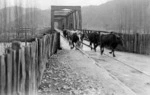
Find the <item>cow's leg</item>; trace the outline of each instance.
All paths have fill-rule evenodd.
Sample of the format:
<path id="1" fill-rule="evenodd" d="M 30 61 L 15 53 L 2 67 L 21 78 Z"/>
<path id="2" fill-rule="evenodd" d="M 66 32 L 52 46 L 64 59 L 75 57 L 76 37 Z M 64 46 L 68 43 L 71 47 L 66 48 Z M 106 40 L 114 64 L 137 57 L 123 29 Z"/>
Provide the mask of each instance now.
<path id="1" fill-rule="evenodd" d="M 71 41 L 70 44 L 71 44 L 70 49 L 73 49 L 74 47 L 74 42 Z"/>
<path id="2" fill-rule="evenodd" d="M 114 54 L 115 48 L 118 46 L 116 44 L 112 46 L 112 49 L 113 57 L 115 57 L 115 52 Z"/>
<path id="3" fill-rule="evenodd" d="M 115 57 L 114 49 L 112 49 L 113 57 Z"/>
<path id="4" fill-rule="evenodd" d="M 73 46 L 72 49 L 73 49 L 75 45 L 74 46 L 74 42 L 72 42 Z"/>
<path id="5" fill-rule="evenodd" d="M 71 40 L 69 40 L 69 44 L 71 47 Z"/>
<path id="6" fill-rule="evenodd" d="M 90 41 L 90 45 L 92 51 L 92 43 Z"/>
<path id="7" fill-rule="evenodd" d="M 97 44 L 94 43 L 94 50 L 96 53 Z"/>
<path id="8" fill-rule="evenodd" d="M 108 53 L 112 54 L 113 50 L 113 49 Z"/>
<path id="9" fill-rule="evenodd" d="M 104 49 L 104 48 L 103 46 L 102 53 L 103 55 Z"/>
<path id="10" fill-rule="evenodd" d="M 104 48 L 101 44 L 100 49 L 101 49 L 100 52 L 101 50 L 101 55 L 102 55 L 104 51 Z"/>
<path id="11" fill-rule="evenodd" d="M 112 50 L 108 53 L 112 54 L 115 48 L 113 45 L 110 45 L 110 48 Z"/>
<path id="12" fill-rule="evenodd" d="M 78 47 L 78 42 L 75 42 L 75 49 L 79 48 Z"/>
<path id="13" fill-rule="evenodd" d="M 96 53 L 96 44 L 94 42 L 94 50 Z"/>
<path id="14" fill-rule="evenodd" d="M 72 49 L 72 47 L 73 43 L 72 45 L 70 41 L 70 49 Z"/>
<path id="15" fill-rule="evenodd" d="M 81 44 L 81 48 L 83 49 L 83 39 L 80 44 Z"/>

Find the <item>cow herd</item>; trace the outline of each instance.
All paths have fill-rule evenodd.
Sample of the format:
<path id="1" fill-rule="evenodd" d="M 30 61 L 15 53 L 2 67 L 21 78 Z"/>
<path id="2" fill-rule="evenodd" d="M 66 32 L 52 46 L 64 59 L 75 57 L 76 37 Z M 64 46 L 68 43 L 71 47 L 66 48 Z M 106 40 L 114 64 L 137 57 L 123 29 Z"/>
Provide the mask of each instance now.
<path id="1" fill-rule="evenodd" d="M 101 54 L 102 55 L 104 51 L 104 47 L 107 47 L 111 49 L 111 52 L 108 53 L 113 54 L 113 57 L 115 57 L 115 53 L 114 52 L 117 46 L 119 45 L 123 46 L 123 41 L 121 37 L 117 34 L 113 32 L 107 33 L 108 34 L 103 34 L 99 35 L 99 34 L 95 32 L 87 33 L 89 34 L 84 34 L 83 32 L 76 30 L 70 30 L 64 29 L 63 32 L 64 37 L 68 39 L 69 43 L 69 44 L 72 50 L 75 47 L 83 47 L 83 39 L 87 38 L 86 39 L 90 42 L 91 51 L 93 48 L 96 53 L 96 50 L 97 46 L 100 46 L 100 50 Z M 94 47 L 91 46 L 93 45 Z"/>
<path id="2" fill-rule="evenodd" d="M 63 30 L 63 34 L 66 39 L 67 37 L 67 39 L 69 42 L 70 48 L 73 49 L 75 47 L 82 47 L 83 46 L 82 43 L 84 36 L 84 34 L 79 31 L 75 30 Z"/>

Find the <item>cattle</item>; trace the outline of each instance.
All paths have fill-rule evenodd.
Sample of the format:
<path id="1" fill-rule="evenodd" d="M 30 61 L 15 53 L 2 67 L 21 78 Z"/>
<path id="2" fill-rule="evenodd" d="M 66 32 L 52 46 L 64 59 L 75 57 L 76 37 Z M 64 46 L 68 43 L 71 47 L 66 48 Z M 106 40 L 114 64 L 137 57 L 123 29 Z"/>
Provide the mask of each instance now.
<path id="1" fill-rule="evenodd" d="M 66 39 L 67 37 L 67 30 L 65 28 L 63 31 L 63 35 Z"/>
<path id="2" fill-rule="evenodd" d="M 79 31 L 78 30 L 78 35 L 79 39 L 78 43 L 79 41 L 78 46 L 80 46 L 80 48 L 83 48 L 83 39 L 85 38 L 85 34 Z"/>
<path id="3" fill-rule="evenodd" d="M 100 39 L 100 35 L 98 33 L 94 32 L 90 33 L 89 34 L 88 32 L 87 37 L 90 43 L 91 51 L 92 49 L 92 43 L 94 46 L 94 50 L 96 53 L 96 48 L 99 44 Z"/>
<path id="4" fill-rule="evenodd" d="M 68 31 L 68 35 L 69 45 L 72 45 L 71 49 L 73 49 L 75 45 L 79 47 L 81 46 L 81 42 L 83 41 L 84 35 L 78 31 L 70 30 L 72 31 Z"/>
<path id="5" fill-rule="evenodd" d="M 104 47 L 108 46 L 109 47 L 111 48 L 111 52 L 108 53 L 113 54 L 113 57 L 115 57 L 115 53 L 114 52 L 116 47 L 120 44 L 122 47 L 123 45 L 123 41 L 121 37 L 116 34 L 115 34 L 112 32 L 106 35 L 102 34 L 100 37 L 100 47 L 101 55 L 102 55 L 104 51 Z"/>

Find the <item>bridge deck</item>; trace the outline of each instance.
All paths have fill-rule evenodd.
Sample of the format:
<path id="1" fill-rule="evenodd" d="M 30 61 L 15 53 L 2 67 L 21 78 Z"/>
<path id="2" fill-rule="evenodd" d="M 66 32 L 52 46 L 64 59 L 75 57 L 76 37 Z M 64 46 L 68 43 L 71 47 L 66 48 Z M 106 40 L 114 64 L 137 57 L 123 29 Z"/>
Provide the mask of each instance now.
<path id="1" fill-rule="evenodd" d="M 50 89 L 48 87 L 42 89 L 45 89 L 39 94 L 42 95 L 48 94 L 50 93 L 56 95 L 60 95 L 59 92 L 56 92 L 54 88 L 60 89 L 58 91 L 59 91 L 65 95 L 136 95 L 134 92 L 122 83 L 121 82 L 114 79 L 110 75 L 103 67 L 100 67 L 95 64 L 95 61 L 90 58 L 89 58 L 83 54 L 79 51 L 74 49 L 70 51 L 70 47 L 68 45 L 67 41 L 65 41 L 62 37 L 61 39 L 61 43 L 63 50 L 59 51 L 56 55 L 52 56 L 52 58 L 53 60 L 49 62 L 50 67 L 46 69 L 44 75 L 44 77 L 47 79 L 43 79 L 43 81 L 41 85 L 46 85 L 47 84 L 51 85 L 49 87 L 54 87 Z M 50 90 L 49 93 L 46 89 L 48 89 Z M 54 73 L 57 72 L 57 74 Z M 65 71 L 66 73 L 66 74 L 64 73 Z M 50 69 L 53 68 L 55 69 Z M 54 67 L 53 65 L 54 63 Z"/>
<path id="2" fill-rule="evenodd" d="M 97 52 L 91 51 L 89 47 L 85 46 L 83 46 L 83 50 L 91 59 L 95 61 L 97 66 L 103 67 L 109 74 L 112 78 L 113 78 L 119 82 L 121 82 L 126 87 L 136 94 L 137 95 L 150 95 L 150 68 L 150 58 L 149 58 L 150 56 L 136 54 L 123 52 L 116 52 L 116 58 L 113 58 L 112 55 L 109 54 L 109 50 L 105 49 L 104 55 L 100 55 L 99 47 L 97 48 Z M 61 36 L 61 44 L 64 49 L 70 50 L 70 48 L 67 41 L 63 38 Z M 84 41 L 84 43 L 89 44 L 88 42 Z M 94 72 L 97 73 L 97 71 Z M 86 64 L 88 63 L 83 63 Z M 105 77 L 105 72 L 104 75 Z M 106 75 L 107 77 L 107 74 Z"/>

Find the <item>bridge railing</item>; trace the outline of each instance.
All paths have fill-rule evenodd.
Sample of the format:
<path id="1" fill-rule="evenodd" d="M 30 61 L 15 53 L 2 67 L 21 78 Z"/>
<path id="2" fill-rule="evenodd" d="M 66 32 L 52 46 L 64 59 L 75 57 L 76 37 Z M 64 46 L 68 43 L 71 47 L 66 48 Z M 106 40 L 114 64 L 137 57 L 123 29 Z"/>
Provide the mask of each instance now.
<path id="1" fill-rule="evenodd" d="M 60 48 L 59 33 L 53 32 L 55 33 L 45 35 L 41 38 L 36 38 L 36 40 L 32 42 L 28 43 L 30 44 L 25 47 L 20 48 L 22 49 L 16 50 L 9 49 L 9 52 L 1 56 L 0 57 L 0 95 L 37 95 L 38 86 L 39 86 L 46 64 L 47 63 L 49 58 L 55 53 L 56 53 L 58 48 Z"/>
<path id="2" fill-rule="evenodd" d="M 133 34 L 119 33 L 116 32 L 116 34 L 120 35 L 123 39 L 123 41 L 124 47 L 118 46 L 117 49 L 118 50 L 122 51 L 135 53 L 142 54 L 150 54 L 150 34 L 137 34 L 139 33 Z M 85 34 L 87 34 L 93 32 L 97 32 L 99 35 L 104 34 L 111 33 L 106 31 L 92 30 L 88 30 L 82 29 L 84 30 L 78 30 L 84 33 Z"/>

